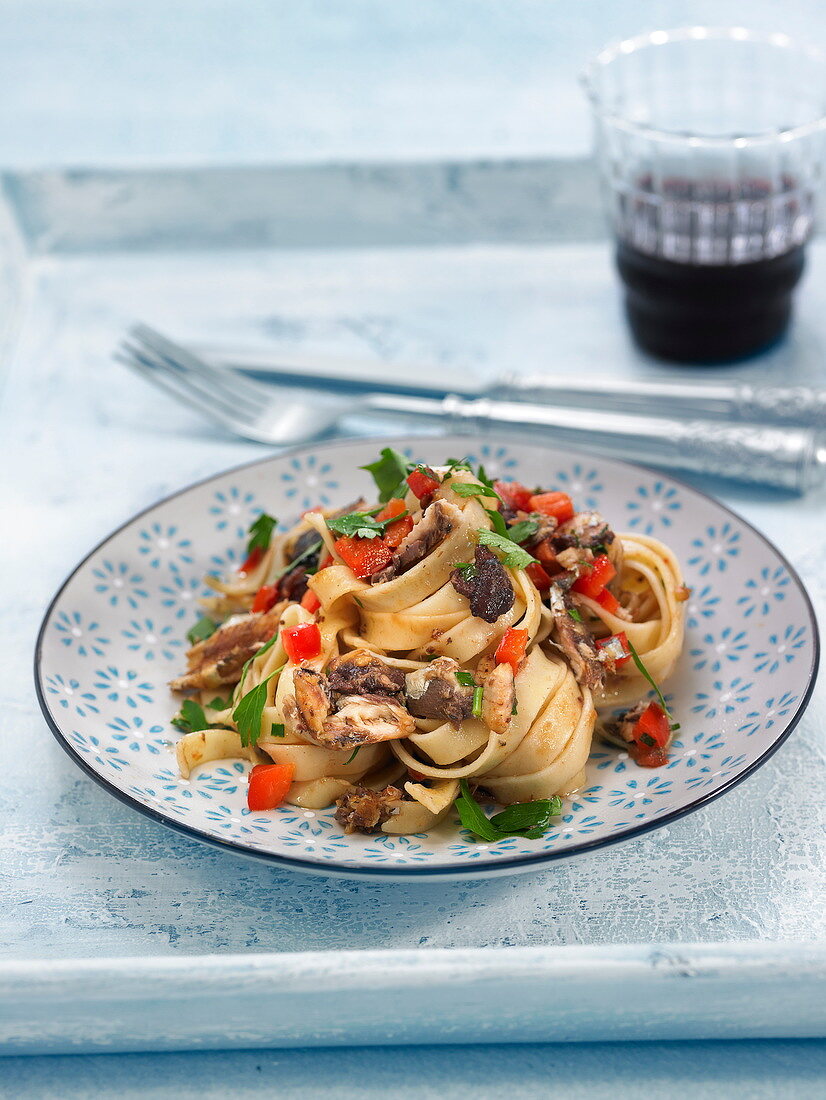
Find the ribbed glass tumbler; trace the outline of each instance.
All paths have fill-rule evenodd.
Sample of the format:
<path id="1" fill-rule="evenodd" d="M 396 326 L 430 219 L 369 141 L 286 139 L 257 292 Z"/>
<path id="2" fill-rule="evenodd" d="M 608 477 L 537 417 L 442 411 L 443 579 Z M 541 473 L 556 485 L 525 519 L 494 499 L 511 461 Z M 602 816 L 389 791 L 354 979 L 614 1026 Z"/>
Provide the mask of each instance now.
<path id="1" fill-rule="evenodd" d="M 804 246 L 812 231 L 816 198 L 820 183 L 826 110 L 826 67 L 817 51 L 793 44 L 785 35 L 760 35 L 741 28 L 694 27 L 648 33 L 602 50 L 582 77 L 595 119 L 595 147 L 608 213 L 617 240 L 617 264 L 624 284 L 627 315 L 637 344 L 655 356 L 682 362 L 723 363 L 751 355 L 774 343 L 786 330 L 791 315 L 792 293 L 804 269 Z"/>

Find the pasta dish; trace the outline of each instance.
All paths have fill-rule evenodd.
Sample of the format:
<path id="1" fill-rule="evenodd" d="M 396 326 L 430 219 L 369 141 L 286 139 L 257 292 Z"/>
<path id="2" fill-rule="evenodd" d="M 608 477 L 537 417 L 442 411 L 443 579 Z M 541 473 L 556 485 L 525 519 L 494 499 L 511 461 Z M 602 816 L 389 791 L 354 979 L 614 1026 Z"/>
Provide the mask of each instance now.
<path id="1" fill-rule="evenodd" d="M 674 668 L 683 646 L 685 585 L 671 549 L 650 536 L 615 533 L 601 514 L 577 510 L 568 494 L 489 479 L 484 469 L 456 459 L 434 468 L 413 463 L 389 447 L 370 466 L 378 500 L 358 500 L 343 510 L 309 510 L 292 529 L 281 532 L 276 519 L 262 512 L 250 528 L 245 561 L 233 576 L 205 578 L 213 593 L 203 601 L 205 613 L 188 634 L 187 670 L 170 684 L 184 698 L 173 722 L 185 732 L 176 747 L 182 776 L 206 761 L 242 757 L 251 762 L 247 798 L 250 811 L 271 810 L 285 802 L 311 810 L 336 805 L 336 819 L 346 832 L 424 833 L 454 812 L 469 831 L 489 842 L 508 836 L 539 837 L 562 811 L 563 800 L 583 785 L 585 767 L 595 735 L 619 746 L 641 767 L 664 766 L 675 722 L 660 688 Z M 501 807 L 490 817 L 485 806 Z"/>

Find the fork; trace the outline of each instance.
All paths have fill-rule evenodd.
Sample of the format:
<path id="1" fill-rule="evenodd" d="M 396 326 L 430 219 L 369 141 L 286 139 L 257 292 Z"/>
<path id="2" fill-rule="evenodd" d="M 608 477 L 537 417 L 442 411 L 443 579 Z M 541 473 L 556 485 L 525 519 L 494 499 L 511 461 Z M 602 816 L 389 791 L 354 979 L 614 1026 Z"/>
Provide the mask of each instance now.
<path id="1" fill-rule="evenodd" d="M 826 481 L 826 433 L 810 428 L 776 427 L 678 419 L 483 398 L 467 400 L 455 395 L 435 398 L 379 393 L 345 396 L 285 390 L 252 380 L 239 372 L 214 366 L 145 325 L 134 326 L 115 353 L 115 358 L 177 399 L 233 433 L 261 443 L 287 445 L 319 438 L 353 415 L 394 417 L 468 434 L 484 435 L 497 430 L 558 445 L 575 445 L 613 457 L 630 458 L 661 467 L 680 469 L 803 492 Z"/>

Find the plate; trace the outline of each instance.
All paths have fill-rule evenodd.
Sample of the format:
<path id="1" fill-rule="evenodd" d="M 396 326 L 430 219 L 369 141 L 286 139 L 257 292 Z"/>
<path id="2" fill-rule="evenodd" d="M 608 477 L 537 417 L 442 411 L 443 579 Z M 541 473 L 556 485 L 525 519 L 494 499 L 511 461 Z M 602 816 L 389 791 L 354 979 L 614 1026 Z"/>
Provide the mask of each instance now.
<path id="1" fill-rule="evenodd" d="M 284 867 L 362 877 L 476 877 L 536 869 L 652 830 L 708 803 L 748 776 L 778 748 L 800 719 L 814 684 L 819 650 L 816 620 L 804 586 L 787 561 L 759 532 L 715 500 L 665 475 L 618 461 L 536 446 L 459 437 L 357 440 L 297 449 L 209 478 L 140 513 L 108 537 L 79 564 L 52 601 L 40 630 L 34 662 L 39 705 L 60 744 L 89 775 L 126 804 L 189 836 Z M 450 821 L 429 834 L 394 837 L 343 834 L 330 812 L 287 807 L 268 813 L 250 813 L 245 806 L 247 763 L 226 760 L 202 767 L 189 781 L 179 776 L 173 747 L 178 735 L 170 723 L 178 702 L 165 685 L 184 666 L 185 633 L 195 620 L 205 573 L 237 568 L 250 521 L 263 508 L 288 525 L 313 505 L 340 506 L 375 489 L 360 468 L 389 443 L 416 461 L 434 462 L 455 454 L 483 462 L 490 474 L 569 491 L 578 507 L 600 509 L 616 530 L 656 535 L 675 549 L 690 588 L 685 650 L 666 692 L 681 727 L 663 769 L 641 769 L 622 751 L 595 743 L 584 788 L 567 803 L 559 824 L 538 841 L 512 837 L 493 844 L 479 843 Z"/>

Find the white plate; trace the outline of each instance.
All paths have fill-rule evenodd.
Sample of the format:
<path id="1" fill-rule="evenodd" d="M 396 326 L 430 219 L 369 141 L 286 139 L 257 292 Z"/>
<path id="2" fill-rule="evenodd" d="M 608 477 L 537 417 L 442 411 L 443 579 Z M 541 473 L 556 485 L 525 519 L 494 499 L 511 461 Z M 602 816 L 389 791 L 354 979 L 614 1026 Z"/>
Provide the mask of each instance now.
<path id="1" fill-rule="evenodd" d="M 123 802 L 185 834 L 248 855 L 304 871 L 390 878 L 477 877 L 532 869 L 643 833 L 698 808 L 744 779 L 775 751 L 800 719 L 814 684 L 819 650 L 816 620 L 802 583 L 780 553 L 751 526 L 716 501 L 669 477 L 621 462 L 535 446 L 475 441 L 468 437 L 357 440 L 303 448 L 220 474 L 182 491 L 133 518 L 91 552 L 58 591 L 41 626 L 36 653 L 36 686 L 43 713 L 61 745 L 85 771 Z M 690 587 L 685 651 L 666 692 L 681 727 L 665 768 L 642 769 L 619 750 L 596 743 L 588 765 L 588 784 L 566 806 L 560 823 L 539 840 L 511 838 L 492 844 L 479 843 L 450 821 L 429 834 L 398 837 L 344 835 L 330 812 L 287 807 L 268 813 L 249 813 L 245 805 L 247 764 L 231 760 L 204 766 L 188 781 L 179 777 L 173 746 L 178 735 L 169 722 L 178 705 L 165 684 L 184 665 L 185 633 L 194 621 L 204 573 L 237 567 L 250 521 L 262 509 L 278 516 L 285 527 L 312 505 L 336 506 L 374 491 L 369 476 L 360 470 L 388 442 L 418 461 L 434 463 L 451 456 L 483 461 L 489 473 L 569 491 L 578 507 L 600 509 L 616 530 L 655 534 L 675 549 Z"/>

